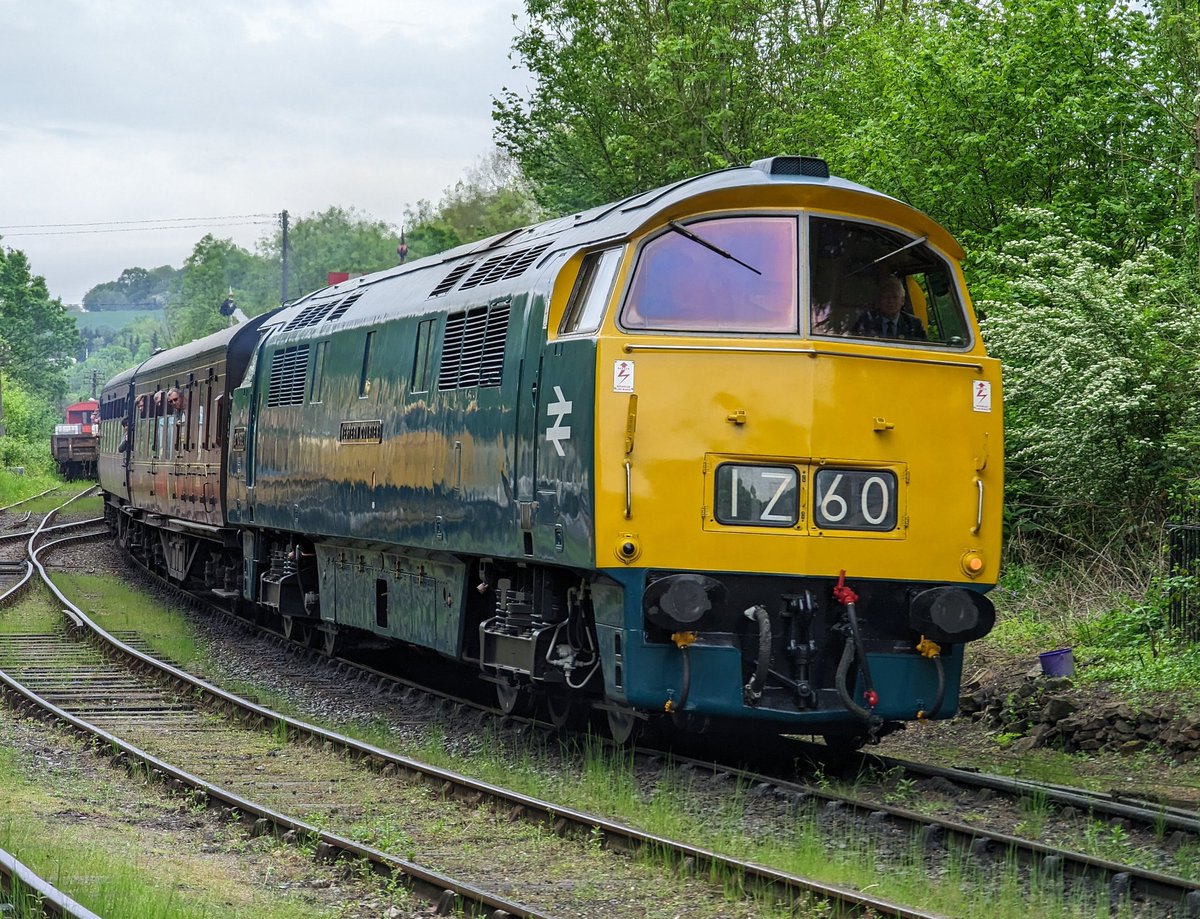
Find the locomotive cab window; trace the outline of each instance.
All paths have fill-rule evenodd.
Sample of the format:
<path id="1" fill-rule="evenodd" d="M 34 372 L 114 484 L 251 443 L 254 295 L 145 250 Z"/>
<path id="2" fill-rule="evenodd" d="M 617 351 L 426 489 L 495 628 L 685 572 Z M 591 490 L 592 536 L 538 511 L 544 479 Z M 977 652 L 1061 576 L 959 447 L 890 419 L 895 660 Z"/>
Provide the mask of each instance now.
<path id="1" fill-rule="evenodd" d="M 621 259 L 622 249 L 614 248 L 600 252 L 588 254 L 583 261 L 560 325 L 560 334 L 593 332 L 598 329 L 611 293 L 613 284 Z"/>
<path id="2" fill-rule="evenodd" d="M 815 217 L 810 221 L 811 325 L 813 335 L 874 339 L 899 342 L 912 346 L 962 347 L 969 344 L 969 328 L 953 274 L 948 263 L 927 244 L 924 237 L 914 238 L 892 229 L 861 222 Z"/>
<path id="3" fill-rule="evenodd" d="M 789 217 L 737 217 L 694 222 L 685 226 L 672 222 L 667 229 L 642 247 L 620 322 L 626 329 L 704 332 L 797 333 L 797 221 Z"/>

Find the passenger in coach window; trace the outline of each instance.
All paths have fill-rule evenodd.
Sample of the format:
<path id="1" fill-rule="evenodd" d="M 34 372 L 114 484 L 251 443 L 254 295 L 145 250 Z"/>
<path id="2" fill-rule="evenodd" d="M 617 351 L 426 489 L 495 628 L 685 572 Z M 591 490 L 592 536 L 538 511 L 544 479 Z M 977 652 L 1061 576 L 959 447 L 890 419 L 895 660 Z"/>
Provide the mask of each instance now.
<path id="1" fill-rule="evenodd" d="M 127 417 L 121 417 L 122 438 L 117 450 L 120 453 L 126 454 L 130 451 L 129 434 L 129 421 Z"/>
<path id="2" fill-rule="evenodd" d="M 900 339 L 927 340 L 927 334 L 921 320 L 911 313 L 904 311 L 906 295 L 904 282 L 898 276 L 890 275 L 884 278 L 875 306 L 864 311 L 850 330 L 850 335 Z"/>

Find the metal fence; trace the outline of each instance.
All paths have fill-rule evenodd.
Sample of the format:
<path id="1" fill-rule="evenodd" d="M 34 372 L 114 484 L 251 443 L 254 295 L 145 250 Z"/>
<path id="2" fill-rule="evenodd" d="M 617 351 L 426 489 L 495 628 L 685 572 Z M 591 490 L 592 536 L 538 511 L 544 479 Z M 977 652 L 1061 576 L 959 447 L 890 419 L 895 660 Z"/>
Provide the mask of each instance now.
<path id="1" fill-rule="evenodd" d="M 1194 583 L 1176 586 L 1170 593 L 1170 626 L 1192 641 L 1200 641 L 1200 525 L 1187 524 L 1183 525 L 1167 525 L 1167 531 L 1170 575 L 1193 579 Z"/>

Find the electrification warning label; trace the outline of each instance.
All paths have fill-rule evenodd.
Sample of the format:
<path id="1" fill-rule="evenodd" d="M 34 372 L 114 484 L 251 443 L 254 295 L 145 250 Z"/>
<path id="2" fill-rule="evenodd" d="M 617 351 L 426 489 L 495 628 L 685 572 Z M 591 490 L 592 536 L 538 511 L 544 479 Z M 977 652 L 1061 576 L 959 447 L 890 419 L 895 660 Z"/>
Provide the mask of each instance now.
<path id="1" fill-rule="evenodd" d="M 633 393 L 634 389 L 634 362 L 629 360 L 614 360 L 613 392 Z"/>
<path id="2" fill-rule="evenodd" d="M 973 409 L 977 412 L 991 412 L 992 408 L 991 393 L 991 384 L 987 381 L 977 380 L 973 382 Z"/>

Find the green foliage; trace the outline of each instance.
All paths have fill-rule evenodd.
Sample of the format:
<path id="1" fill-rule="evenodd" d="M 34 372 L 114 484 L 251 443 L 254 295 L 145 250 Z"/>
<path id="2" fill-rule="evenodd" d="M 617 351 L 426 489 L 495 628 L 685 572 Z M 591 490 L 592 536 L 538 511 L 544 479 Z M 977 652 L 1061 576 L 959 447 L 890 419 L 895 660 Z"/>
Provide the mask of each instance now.
<path id="1" fill-rule="evenodd" d="M 536 84 L 528 99 L 508 89 L 493 104 L 499 145 L 517 160 L 534 185 L 539 201 L 553 212 L 572 211 L 618 198 L 680 178 L 743 162 L 761 149 L 765 124 L 781 101 L 774 90 L 787 81 L 787 64 L 776 56 L 779 43 L 787 34 L 792 15 L 782 2 L 715 0 L 527 0 L 527 27 L 514 41 L 513 50 L 533 76 Z"/>
<path id="2" fill-rule="evenodd" d="M 369 273 L 394 266 L 397 262 L 398 232 L 386 222 L 374 220 L 352 208 L 331 207 L 324 211 L 297 219 L 289 228 L 289 297 L 294 298 L 326 286 L 329 272 L 348 272 L 353 275 Z M 247 285 L 247 302 L 237 301 L 252 315 L 279 304 L 282 240 L 282 230 L 277 231 L 259 243 L 256 279 Z"/>
<path id="3" fill-rule="evenodd" d="M 1178 592 L 1196 593 L 1195 578 L 1161 574 L 1154 578 L 1142 599 L 1127 599 L 1096 619 L 1079 623 L 1075 635 L 1075 657 L 1086 665 L 1079 668 L 1079 677 L 1084 680 L 1114 683 L 1129 690 L 1161 692 L 1200 688 L 1200 645 L 1187 641 L 1174 627 L 1170 617 L 1171 598 Z"/>
<path id="4" fill-rule="evenodd" d="M 829 100 L 837 130 L 824 147 L 845 174 L 898 195 L 947 225 L 971 247 L 995 245 L 994 235 L 1018 208 L 1046 207 L 1068 219 L 1077 233 L 1128 255 L 1157 234 L 1160 246 L 1177 246 L 1179 218 L 1187 216 L 1186 188 L 1177 169 L 1180 146 L 1187 140 L 1166 121 L 1145 91 L 1144 59 L 1152 37 L 1145 11 L 1124 8 L 1107 0 L 1010 0 L 998 4 L 953 0 L 894 8 L 846 47 L 834 50 L 839 59 L 856 50 L 866 64 L 847 71 L 840 96 L 850 104 Z"/>
<path id="5" fill-rule="evenodd" d="M 25 388 L 20 381 L 8 378 L 5 374 L 3 385 L 4 426 L 7 436 L 22 440 L 33 441 L 48 440 L 58 420 L 58 413 L 54 404 L 40 395 Z"/>
<path id="6" fill-rule="evenodd" d="M 1027 235 L 1009 242 L 1004 251 L 981 258 L 983 330 L 990 352 L 1005 363 L 1007 494 L 1010 502 L 1033 512 L 1018 519 L 1031 525 L 1051 523 L 1065 529 L 1108 531 L 1114 523 L 1135 518 L 1150 504 L 1162 508 L 1171 482 L 1191 479 L 1200 474 L 1200 454 L 1186 446 L 1200 426 L 1193 394 L 1200 369 L 1195 356 L 1200 348 L 1200 306 L 1158 250 L 1148 249 L 1112 267 L 1108 250 L 1081 238 L 1064 220 L 1045 210 L 1022 213 Z"/>
<path id="7" fill-rule="evenodd" d="M 0 437 L 0 467 L 21 467 L 33 474 L 49 474 L 54 467 L 49 450 L 49 438 L 58 420 L 58 412 L 53 402 L 38 392 L 29 390 L 19 381 L 0 373 L 0 389 L 3 395 L 4 426 L 5 434 Z"/>
<path id="8" fill-rule="evenodd" d="M 231 320 L 220 314 L 219 307 L 231 290 L 244 286 L 254 276 L 258 266 L 254 257 L 228 240 L 218 240 L 208 233 L 201 239 L 185 262 L 179 296 L 170 300 L 165 309 L 171 344 L 176 345 L 192 341 L 228 326 Z"/>
<path id="9" fill-rule="evenodd" d="M 409 258 L 419 258 L 536 222 L 544 216 L 514 161 L 496 150 L 469 170 L 466 176 L 446 191 L 436 208 L 426 200 L 420 200 L 415 208 L 406 209 L 405 220 Z"/>
<path id="10" fill-rule="evenodd" d="M 1016 208 L 1045 207 L 1069 217 L 1078 232 L 1130 256 L 1149 238 L 1171 253 L 1196 252 L 1191 192 L 1197 188 L 1197 88 L 1200 48 L 1194 0 L 1158 0 L 1149 7 L 1105 0 L 1005 0 L 999 3 L 965 0 L 790 2 L 783 0 L 526 0 L 528 24 L 513 42 L 513 52 L 535 77 L 531 92 L 502 91 L 493 106 L 499 145 L 517 159 L 544 204 L 557 213 L 611 200 L 642 189 L 772 153 L 816 153 L 828 157 L 835 171 L 900 196 L 934 216 L 974 247 L 986 246 Z"/>
<path id="11" fill-rule="evenodd" d="M 162 308 L 148 309 L 107 310 L 102 312 L 86 313 L 71 312 L 78 329 L 89 347 L 94 347 L 93 342 L 99 340 L 102 345 L 113 341 L 119 333 L 135 323 L 145 319 L 161 322 L 165 314 Z"/>
<path id="12" fill-rule="evenodd" d="M 179 282 L 180 270 L 165 265 L 149 270 L 138 267 L 131 267 L 124 270 L 116 281 L 102 283 L 94 286 L 83 296 L 83 308 L 89 312 L 158 309 L 163 307 L 172 288 Z"/>
<path id="13" fill-rule="evenodd" d="M 74 321 L 59 299 L 50 300 L 44 278 L 31 274 L 27 258 L 22 251 L 0 247 L 0 362 L 8 379 L 18 382 L 26 391 L 41 398 L 52 400 L 61 396 L 65 389 L 65 369 L 78 344 Z"/>

